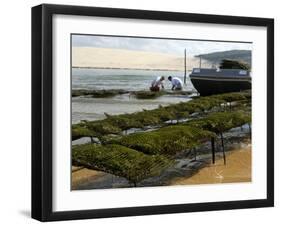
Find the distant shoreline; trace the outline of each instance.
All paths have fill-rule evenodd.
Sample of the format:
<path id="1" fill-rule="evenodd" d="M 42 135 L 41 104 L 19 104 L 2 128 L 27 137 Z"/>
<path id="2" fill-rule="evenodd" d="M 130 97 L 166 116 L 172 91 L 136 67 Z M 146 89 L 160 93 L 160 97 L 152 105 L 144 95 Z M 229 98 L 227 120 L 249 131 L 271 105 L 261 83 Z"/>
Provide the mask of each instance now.
<path id="1" fill-rule="evenodd" d="M 137 70 L 154 71 L 171 71 L 184 72 L 183 70 L 169 69 L 159 69 L 143 68 L 126 68 L 110 67 L 84 67 L 72 66 L 72 69 L 104 69 L 125 70 Z M 186 71 L 190 71 L 192 70 L 188 70 Z"/>

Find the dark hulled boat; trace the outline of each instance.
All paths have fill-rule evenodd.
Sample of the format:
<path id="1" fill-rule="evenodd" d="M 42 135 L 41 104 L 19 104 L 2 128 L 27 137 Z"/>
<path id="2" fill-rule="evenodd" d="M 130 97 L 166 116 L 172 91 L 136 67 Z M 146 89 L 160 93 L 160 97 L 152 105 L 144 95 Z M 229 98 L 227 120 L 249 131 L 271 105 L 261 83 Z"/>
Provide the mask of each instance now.
<path id="1" fill-rule="evenodd" d="M 214 69 L 198 68 L 194 68 L 190 76 L 191 81 L 196 90 L 200 93 L 201 96 L 206 96 L 214 94 L 225 93 L 230 92 L 234 92 L 251 89 L 251 78 L 249 70 L 237 69 Z"/>

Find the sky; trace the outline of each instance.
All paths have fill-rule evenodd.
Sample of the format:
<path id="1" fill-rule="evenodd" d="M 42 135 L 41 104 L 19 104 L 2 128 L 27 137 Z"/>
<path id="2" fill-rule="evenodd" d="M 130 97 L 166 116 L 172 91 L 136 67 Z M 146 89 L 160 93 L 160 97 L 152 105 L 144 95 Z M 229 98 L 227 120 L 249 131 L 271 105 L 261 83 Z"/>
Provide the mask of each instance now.
<path id="1" fill-rule="evenodd" d="M 158 39 L 140 38 L 108 36 L 81 35 L 72 35 L 72 46 L 79 47 L 91 47 L 110 48 L 142 51 L 157 52 L 177 55 L 182 56 L 185 48 L 187 49 L 187 54 L 192 56 L 202 54 L 220 51 L 224 51 L 237 49 L 242 50 L 251 50 L 253 44 L 247 43 L 221 42 L 207 41 L 183 40 Z"/>

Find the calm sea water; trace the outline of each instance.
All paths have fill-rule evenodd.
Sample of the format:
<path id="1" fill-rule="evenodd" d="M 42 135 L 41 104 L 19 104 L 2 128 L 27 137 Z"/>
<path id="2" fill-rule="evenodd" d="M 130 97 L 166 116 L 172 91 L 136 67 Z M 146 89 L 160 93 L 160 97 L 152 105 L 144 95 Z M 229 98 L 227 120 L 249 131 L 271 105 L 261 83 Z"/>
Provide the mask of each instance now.
<path id="1" fill-rule="evenodd" d="M 72 89 L 91 89 L 95 90 L 108 89 L 122 89 L 131 91 L 144 90 L 148 90 L 153 79 L 154 79 L 158 76 L 164 76 L 166 80 L 164 83 L 165 89 L 171 89 L 171 85 L 167 78 L 169 76 L 177 76 L 183 80 L 183 72 L 175 71 L 163 71 L 141 70 L 111 69 L 84 69 L 72 68 Z M 126 113 L 130 113 L 146 109 L 148 110 L 156 108 L 160 105 L 165 106 L 172 103 L 191 100 L 188 98 L 180 95 L 178 96 L 164 96 L 151 100 L 142 100 L 136 99 L 127 94 L 120 95 L 110 98 L 96 98 L 78 97 L 72 98 L 72 123 L 76 123 L 82 120 L 97 120 L 105 118 L 104 112 L 112 115 Z M 194 90 L 189 78 L 187 78 L 187 83 L 184 87 L 184 90 Z"/>
<path id="2" fill-rule="evenodd" d="M 184 76 L 183 72 L 177 71 L 163 71 L 141 70 L 115 69 L 88 69 L 72 68 L 72 89 L 92 89 L 96 90 L 105 89 L 113 89 L 136 90 L 147 90 L 150 85 L 152 80 L 159 76 L 164 76 L 166 79 L 164 83 L 167 88 L 171 88 L 171 83 L 167 80 L 168 76 L 175 76 L 181 78 L 183 82 Z M 187 84 L 184 88 L 188 90 L 193 88 L 191 84 L 189 78 Z"/>

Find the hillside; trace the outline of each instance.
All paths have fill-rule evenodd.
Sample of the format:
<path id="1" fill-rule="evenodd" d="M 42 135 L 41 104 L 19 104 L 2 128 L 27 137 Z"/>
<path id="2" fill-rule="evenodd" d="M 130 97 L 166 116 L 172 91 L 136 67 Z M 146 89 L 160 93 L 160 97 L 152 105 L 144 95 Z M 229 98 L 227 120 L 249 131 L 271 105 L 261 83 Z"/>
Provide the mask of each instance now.
<path id="1" fill-rule="evenodd" d="M 202 59 L 206 60 L 216 65 L 220 64 L 223 59 L 225 59 L 241 61 L 250 65 L 251 65 L 251 50 L 229 50 L 231 51 L 213 52 L 213 53 L 197 55 L 196 57 L 202 57 Z"/>

